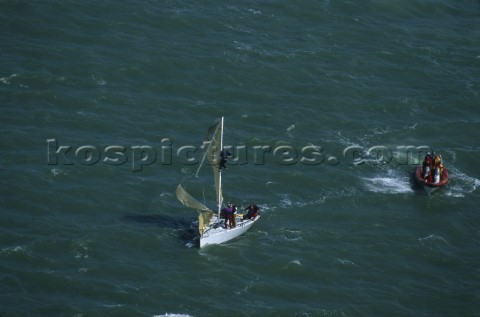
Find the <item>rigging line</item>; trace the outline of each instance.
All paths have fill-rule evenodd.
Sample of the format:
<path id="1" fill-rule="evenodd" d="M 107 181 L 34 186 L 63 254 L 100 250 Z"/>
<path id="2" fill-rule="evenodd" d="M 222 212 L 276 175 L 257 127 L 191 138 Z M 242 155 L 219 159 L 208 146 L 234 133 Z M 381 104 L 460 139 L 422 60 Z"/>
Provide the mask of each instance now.
<path id="1" fill-rule="evenodd" d="M 209 144 L 207 148 L 204 152 L 204 154 L 201 161 L 199 166 L 195 174 L 195 177 L 198 177 L 198 174 L 201 168 L 202 167 L 206 157 L 211 147 L 213 142 L 211 141 L 215 140 L 215 136 L 217 131 L 220 127 L 220 126 L 221 125 L 217 126 L 213 134 L 212 133 L 212 138 L 209 142 Z"/>

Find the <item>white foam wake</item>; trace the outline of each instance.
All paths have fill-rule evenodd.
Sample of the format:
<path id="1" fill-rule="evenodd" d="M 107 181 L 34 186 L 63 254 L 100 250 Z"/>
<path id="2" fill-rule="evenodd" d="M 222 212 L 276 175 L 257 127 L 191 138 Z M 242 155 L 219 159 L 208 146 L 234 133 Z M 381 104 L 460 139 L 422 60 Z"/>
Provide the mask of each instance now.
<path id="1" fill-rule="evenodd" d="M 384 193 L 390 193 L 394 194 L 414 192 L 408 178 L 384 177 L 375 177 L 373 178 L 363 178 L 366 182 L 365 185 L 368 190 L 373 192 Z"/>
<path id="2" fill-rule="evenodd" d="M 455 197 L 463 197 L 468 194 L 476 190 L 480 185 L 480 180 L 476 178 L 469 176 L 461 171 L 454 168 L 449 168 L 449 182 L 446 186 L 447 190 L 447 195 Z"/>

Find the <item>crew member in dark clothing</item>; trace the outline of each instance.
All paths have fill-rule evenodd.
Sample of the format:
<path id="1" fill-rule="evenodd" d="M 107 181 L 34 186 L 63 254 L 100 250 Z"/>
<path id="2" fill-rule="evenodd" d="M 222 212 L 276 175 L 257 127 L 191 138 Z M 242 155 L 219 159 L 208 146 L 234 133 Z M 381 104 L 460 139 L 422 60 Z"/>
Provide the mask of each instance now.
<path id="1" fill-rule="evenodd" d="M 234 227 L 234 218 L 233 220 L 234 214 L 234 210 L 231 204 L 228 204 L 227 207 L 222 210 L 223 213 L 225 218 L 225 224 L 224 222 L 225 229 Z"/>
<path id="2" fill-rule="evenodd" d="M 244 209 L 244 210 L 248 210 L 247 214 L 243 216 L 243 220 L 248 219 L 255 219 L 259 210 L 259 208 L 256 204 L 252 202 L 249 206 Z"/>
<path id="3" fill-rule="evenodd" d="M 219 169 L 221 170 L 222 168 L 227 169 L 226 165 L 227 159 L 230 155 L 231 157 L 231 153 L 224 149 L 223 149 L 220 154 L 220 164 Z"/>

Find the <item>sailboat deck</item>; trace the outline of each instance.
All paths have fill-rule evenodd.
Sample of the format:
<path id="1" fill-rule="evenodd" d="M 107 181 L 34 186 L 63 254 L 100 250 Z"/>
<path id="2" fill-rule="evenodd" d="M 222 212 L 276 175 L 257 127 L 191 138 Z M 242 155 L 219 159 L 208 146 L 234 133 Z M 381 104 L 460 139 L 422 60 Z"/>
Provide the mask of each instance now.
<path id="1" fill-rule="evenodd" d="M 210 244 L 217 244 L 225 242 L 235 238 L 243 233 L 249 229 L 260 217 L 259 215 L 254 219 L 247 219 L 243 220 L 242 217 L 236 217 L 236 226 L 233 228 L 225 228 L 224 223 L 224 219 L 219 219 L 215 216 L 207 230 L 205 231 L 200 239 L 200 247 Z"/>

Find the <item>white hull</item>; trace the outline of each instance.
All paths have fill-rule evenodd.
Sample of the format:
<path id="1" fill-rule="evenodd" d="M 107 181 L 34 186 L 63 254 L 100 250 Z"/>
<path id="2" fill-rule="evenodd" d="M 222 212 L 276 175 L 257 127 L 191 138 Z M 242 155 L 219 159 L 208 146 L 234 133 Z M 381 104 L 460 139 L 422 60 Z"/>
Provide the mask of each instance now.
<path id="1" fill-rule="evenodd" d="M 232 228 L 224 229 L 224 220 L 221 218 L 219 222 L 215 216 L 212 223 L 208 228 L 203 234 L 200 238 L 200 248 L 204 247 L 211 244 L 220 244 L 231 240 L 239 236 L 248 230 L 261 216 L 257 216 L 254 220 L 242 220 L 242 218 L 237 218 L 236 227 Z"/>

